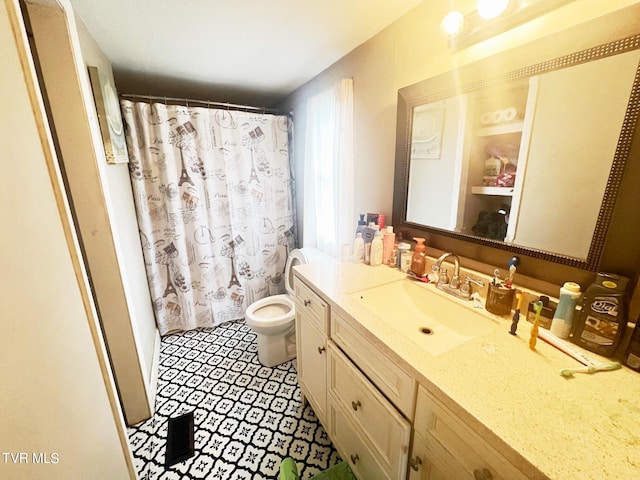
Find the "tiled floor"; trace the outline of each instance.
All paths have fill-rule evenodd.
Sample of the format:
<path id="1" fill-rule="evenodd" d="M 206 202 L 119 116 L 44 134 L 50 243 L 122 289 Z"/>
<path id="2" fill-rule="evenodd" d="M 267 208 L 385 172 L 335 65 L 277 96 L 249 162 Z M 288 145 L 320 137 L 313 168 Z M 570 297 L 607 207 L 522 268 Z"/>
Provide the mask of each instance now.
<path id="1" fill-rule="evenodd" d="M 202 329 L 164 337 L 162 341 L 155 416 L 129 429 L 129 441 L 135 457 L 136 468 L 141 479 L 169 479 L 198 478 L 229 480 L 276 479 L 282 459 L 289 456 L 296 460 L 301 479 L 306 479 L 338 462 L 340 458 L 308 405 L 302 410 L 294 363 L 290 362 L 269 369 L 258 362 L 256 336 L 244 322 L 234 322 L 212 329 Z M 193 410 L 195 421 L 195 456 L 165 469 L 165 444 L 168 419 Z"/>

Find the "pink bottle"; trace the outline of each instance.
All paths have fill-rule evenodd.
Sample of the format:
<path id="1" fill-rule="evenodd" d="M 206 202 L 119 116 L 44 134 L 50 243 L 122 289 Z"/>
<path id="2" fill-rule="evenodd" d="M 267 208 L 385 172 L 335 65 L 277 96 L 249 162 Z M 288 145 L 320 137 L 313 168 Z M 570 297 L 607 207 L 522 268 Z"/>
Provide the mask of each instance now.
<path id="1" fill-rule="evenodd" d="M 391 256 L 395 243 L 395 234 L 392 226 L 387 226 L 383 238 L 383 249 L 382 264 L 389 265 L 390 260 Z"/>

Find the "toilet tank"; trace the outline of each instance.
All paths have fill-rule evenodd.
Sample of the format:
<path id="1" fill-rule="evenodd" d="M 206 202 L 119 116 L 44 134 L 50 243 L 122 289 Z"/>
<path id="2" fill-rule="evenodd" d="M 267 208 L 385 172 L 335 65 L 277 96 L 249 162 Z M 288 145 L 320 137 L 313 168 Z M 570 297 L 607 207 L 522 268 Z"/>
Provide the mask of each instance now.
<path id="1" fill-rule="evenodd" d="M 328 260 L 332 258 L 330 255 L 313 247 L 303 247 L 299 249 L 294 249 L 288 256 L 285 268 L 285 286 L 287 293 L 293 295 L 294 292 L 293 287 L 293 271 L 292 267 L 298 265 L 319 262 L 319 261 Z"/>

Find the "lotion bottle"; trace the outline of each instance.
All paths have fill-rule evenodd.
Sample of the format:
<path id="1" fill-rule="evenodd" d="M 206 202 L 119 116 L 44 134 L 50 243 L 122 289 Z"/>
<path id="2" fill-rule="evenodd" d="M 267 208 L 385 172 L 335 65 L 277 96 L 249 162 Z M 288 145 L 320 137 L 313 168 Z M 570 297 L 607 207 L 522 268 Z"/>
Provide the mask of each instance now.
<path id="1" fill-rule="evenodd" d="M 551 325 L 550 330 L 553 334 L 562 339 L 568 339 L 571 331 L 577 301 L 581 294 L 580 286 L 573 282 L 565 282 L 561 288 L 558 306 L 556 309 Z"/>
<path id="2" fill-rule="evenodd" d="M 374 238 L 375 233 L 377 230 L 377 225 L 370 221 L 369 226 L 363 227 L 362 235 L 364 243 L 364 261 L 366 264 L 370 264 L 370 257 L 372 242 Z"/>
<path id="3" fill-rule="evenodd" d="M 383 238 L 383 254 L 382 263 L 385 265 L 389 265 L 395 243 L 395 234 L 392 226 L 387 226 Z"/>
<path id="4" fill-rule="evenodd" d="M 364 263 L 364 241 L 362 237 L 362 233 L 358 232 L 356 235 L 356 238 L 354 242 L 353 258 L 354 263 Z"/>
<path id="5" fill-rule="evenodd" d="M 425 258 L 426 247 L 424 243 L 426 239 L 418 237 L 413 238 L 416 242 L 416 246 L 412 258 L 410 270 L 417 276 L 420 277 L 424 276 L 425 266 L 426 259 Z"/>
<path id="6" fill-rule="evenodd" d="M 383 254 L 383 244 L 381 231 L 377 230 L 374 235 L 374 238 L 371 244 L 370 263 L 371 266 L 378 266 L 382 264 Z"/>

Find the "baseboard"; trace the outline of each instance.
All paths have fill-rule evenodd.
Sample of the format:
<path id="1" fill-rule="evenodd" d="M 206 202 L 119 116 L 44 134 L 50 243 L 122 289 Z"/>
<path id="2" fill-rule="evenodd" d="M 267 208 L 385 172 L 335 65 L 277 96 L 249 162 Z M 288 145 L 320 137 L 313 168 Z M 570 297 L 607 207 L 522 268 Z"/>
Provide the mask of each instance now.
<path id="1" fill-rule="evenodd" d="M 161 338 L 159 333 L 157 330 L 154 346 L 153 357 L 149 381 L 147 396 L 152 417 L 155 412 L 155 403 L 157 391 L 158 380 L 160 361 L 160 356 Z"/>

